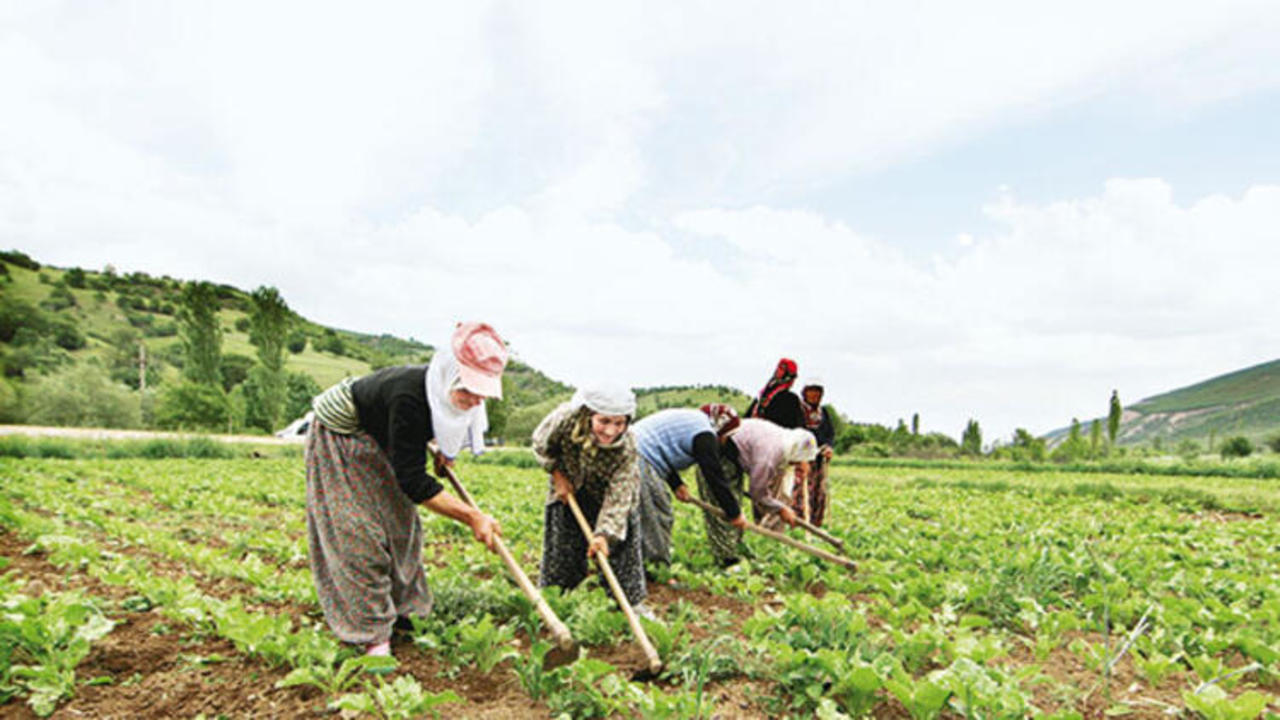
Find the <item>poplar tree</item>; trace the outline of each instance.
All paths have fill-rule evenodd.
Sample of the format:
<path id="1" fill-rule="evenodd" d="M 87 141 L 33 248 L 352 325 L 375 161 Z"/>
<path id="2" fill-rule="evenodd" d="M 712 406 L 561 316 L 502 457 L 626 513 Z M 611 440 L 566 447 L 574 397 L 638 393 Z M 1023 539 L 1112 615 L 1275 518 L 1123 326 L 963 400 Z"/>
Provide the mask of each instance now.
<path id="1" fill-rule="evenodd" d="M 1113 390 L 1110 400 L 1110 405 L 1107 426 L 1107 432 L 1110 445 L 1114 445 L 1121 421 L 1123 411 L 1117 390 Z"/>
<path id="2" fill-rule="evenodd" d="M 198 384 L 218 387 L 221 379 L 220 373 L 222 330 L 217 318 L 218 304 L 215 286 L 207 282 L 190 282 L 185 285 L 180 295 L 180 305 L 177 312 L 185 358 L 183 373 L 186 378 Z"/>
<path id="3" fill-rule="evenodd" d="M 249 339 L 257 351 L 259 367 L 254 369 L 257 400 L 259 406 L 255 414 L 267 431 L 273 430 L 279 422 L 286 393 L 286 380 L 284 372 L 284 351 L 292 321 L 292 316 L 286 303 L 275 288 L 263 286 L 253 291 L 250 296 L 252 308 L 249 320 Z"/>
<path id="4" fill-rule="evenodd" d="M 965 454 L 976 455 L 981 455 L 982 449 L 982 435 L 978 422 L 970 418 L 963 432 L 961 442 L 961 449 Z"/>

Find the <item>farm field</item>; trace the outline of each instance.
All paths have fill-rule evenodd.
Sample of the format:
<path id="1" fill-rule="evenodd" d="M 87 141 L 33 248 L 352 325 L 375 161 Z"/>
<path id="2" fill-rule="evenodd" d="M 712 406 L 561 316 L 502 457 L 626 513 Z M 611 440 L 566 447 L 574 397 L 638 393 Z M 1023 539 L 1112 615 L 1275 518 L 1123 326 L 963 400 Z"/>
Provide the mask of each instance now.
<path id="1" fill-rule="evenodd" d="M 319 615 L 307 565 L 301 458 L 256 459 L 0 459 L 0 717 L 321 717 L 333 706 L 364 717 L 890 717 L 894 718 L 1151 717 L 1252 718 L 1280 713 L 1280 487 L 1275 480 L 994 472 L 984 469 L 835 466 L 829 529 L 845 541 L 860 570 L 854 575 L 774 542 L 748 534 L 749 560 L 722 572 L 702 546 L 701 514 L 677 503 L 675 587 L 652 582 L 649 603 L 665 623 L 646 626 L 666 665 L 654 682 L 631 679 L 644 662 L 623 618 L 594 580 L 550 602 L 586 649 L 576 665 L 545 672 L 538 660 L 551 646 L 535 611 L 466 529 L 424 511 L 425 550 L 436 610 L 393 645 L 399 666 L 386 675 L 371 674 L 328 634 Z M 546 481 L 519 453 L 460 463 L 460 475 L 482 506 L 499 519 L 517 559 L 536 578 Z"/>

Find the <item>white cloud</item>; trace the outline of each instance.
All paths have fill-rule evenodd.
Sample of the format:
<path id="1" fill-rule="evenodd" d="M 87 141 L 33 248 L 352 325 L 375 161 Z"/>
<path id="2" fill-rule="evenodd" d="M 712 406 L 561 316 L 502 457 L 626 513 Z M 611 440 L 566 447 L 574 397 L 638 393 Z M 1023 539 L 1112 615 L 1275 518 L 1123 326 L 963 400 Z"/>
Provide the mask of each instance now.
<path id="1" fill-rule="evenodd" d="M 612 373 L 635 383 L 723 382 L 754 391 L 783 354 L 827 378 L 835 403 L 860 418 L 889 422 L 921 411 L 926 427 L 956 434 L 971 414 L 1002 435 L 1020 424 L 1039 431 L 1102 408 L 1112 386 L 1131 399 L 1276 354 L 1265 309 L 1273 306 L 1280 190 L 1271 185 L 1179 206 L 1162 180 L 1111 180 L 1097 196 L 1030 205 L 1009 194 L 985 210 L 1000 232 L 950 232 L 957 240 L 925 263 L 895 242 L 806 209 L 807 192 L 875 168 L 903 162 L 982 131 L 1106 93 L 1157 98 L 1168 112 L 1277 86 L 1280 81 L 1274 3 L 1076 3 L 1059 9 L 993 1 L 982 5 L 680 4 L 399 5 L 250 4 L 8 5 L 0 13 L 0 237 L 48 262 L 278 286 L 294 306 L 322 323 L 433 340 L 457 318 L 484 317 L 508 334 L 527 361 L 566 381 Z"/>

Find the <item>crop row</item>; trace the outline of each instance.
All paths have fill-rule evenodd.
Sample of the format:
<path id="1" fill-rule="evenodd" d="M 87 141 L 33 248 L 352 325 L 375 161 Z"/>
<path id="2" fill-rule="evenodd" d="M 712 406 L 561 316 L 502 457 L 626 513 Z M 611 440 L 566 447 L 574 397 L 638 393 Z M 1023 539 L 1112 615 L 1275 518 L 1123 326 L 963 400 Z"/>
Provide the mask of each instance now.
<path id="1" fill-rule="evenodd" d="M 1107 478 L 1043 474 L 1030 479 L 987 476 L 979 469 L 838 468 L 833 479 L 832 532 L 843 539 L 860 566 L 856 576 L 760 538 L 751 539 L 747 559 L 730 573 L 719 569 L 702 541 L 700 514 L 678 505 L 674 564 L 659 579 L 676 578 L 694 598 L 703 591 L 749 605 L 746 621 L 683 599 L 659 608 L 666 624 L 647 626 L 667 665 L 662 685 L 634 684 L 598 657 L 545 673 L 537 662 L 546 650 L 536 612 L 501 576 L 499 566 L 459 526 L 424 515 L 436 611 L 413 631 L 414 644 L 442 662 L 444 675 L 475 671 L 507 674 L 556 714 L 590 715 L 706 716 L 716 707 L 710 695 L 726 682 L 745 682 L 760 692 L 751 705 L 763 715 L 857 715 L 894 703 L 920 719 L 951 711 L 973 717 L 1075 716 L 1084 709 L 1196 711 L 1207 717 L 1233 717 L 1269 703 L 1280 673 L 1280 527 L 1265 515 L 1230 512 L 1241 498 L 1266 496 L 1256 482 L 1221 480 L 1195 489 L 1142 477 L 1118 488 Z M 233 578 L 250 588 L 249 601 L 289 600 L 315 611 L 309 576 L 299 563 L 303 542 L 301 470 L 291 461 L 86 461 L 5 461 L 11 524 L 57 523 L 39 533 L 53 557 L 75 556 L 74 546 L 97 537 L 130 544 L 211 577 Z M 173 588 L 147 591 L 148 570 L 126 570 L 140 559 L 103 556 L 91 548 L 76 562 L 152 597 L 202 631 L 236 635 L 236 627 L 253 625 L 274 639 L 300 633 L 328 638 L 322 629 L 256 611 L 241 599 L 185 602 Z M 459 469 L 484 508 L 498 517 L 518 558 L 530 569 L 537 563 L 545 482 L 536 470 L 466 462 Z M 293 664 L 290 682 L 318 686 L 336 702 L 346 690 L 362 688 L 365 710 L 398 694 L 417 697 L 401 675 L 392 683 L 371 682 L 359 663 L 340 652 Z M 578 639 L 608 655 L 626 632 L 626 622 L 597 589 L 585 586 L 572 594 L 546 593 Z M 237 647 L 263 659 L 293 641 L 247 642 L 241 632 Z"/>

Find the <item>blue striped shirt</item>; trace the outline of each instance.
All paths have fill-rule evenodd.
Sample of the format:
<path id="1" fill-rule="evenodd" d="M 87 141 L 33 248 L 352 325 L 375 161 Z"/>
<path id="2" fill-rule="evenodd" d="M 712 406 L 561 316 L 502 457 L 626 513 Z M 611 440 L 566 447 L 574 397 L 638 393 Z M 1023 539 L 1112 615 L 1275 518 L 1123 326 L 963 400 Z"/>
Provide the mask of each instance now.
<path id="1" fill-rule="evenodd" d="M 633 428 L 639 453 L 655 470 L 664 479 L 689 467 L 695 463 L 693 452 L 693 438 L 702 432 L 715 433 L 707 415 L 698 410 L 686 409 L 666 409 L 645 417 L 634 424 Z"/>

